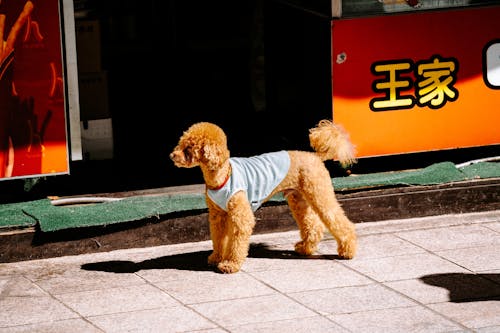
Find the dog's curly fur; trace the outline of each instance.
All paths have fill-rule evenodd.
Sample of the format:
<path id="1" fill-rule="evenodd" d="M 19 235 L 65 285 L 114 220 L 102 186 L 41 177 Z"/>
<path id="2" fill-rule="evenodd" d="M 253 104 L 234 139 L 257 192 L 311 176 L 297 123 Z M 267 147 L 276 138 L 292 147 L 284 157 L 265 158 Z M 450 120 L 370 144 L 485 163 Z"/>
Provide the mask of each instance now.
<path id="1" fill-rule="evenodd" d="M 295 246 L 295 251 L 303 256 L 313 254 L 322 238 L 325 226 L 337 241 L 339 257 L 350 259 L 355 255 L 357 242 L 354 224 L 347 218 L 335 195 L 330 175 L 324 164 L 325 160 L 336 159 L 344 166 L 355 162 L 353 146 L 349 140 L 347 133 L 338 125 L 328 120 L 321 120 L 315 128 L 310 129 L 309 137 L 311 146 L 315 152 L 297 151 L 289 151 L 290 165 L 287 175 L 265 200 L 280 192 L 284 193 L 294 218 L 299 226 L 301 240 Z M 254 214 L 245 192 L 241 191 L 232 196 L 228 202 L 226 211 L 222 209 L 205 192 L 213 251 L 208 260 L 208 264 L 217 266 L 222 273 L 233 273 L 239 271 L 248 254 L 250 237 L 255 223 Z M 221 128 L 214 124 L 206 122 L 200 122 L 194 124 L 185 131 L 170 156 L 176 166 L 185 168 L 200 167 L 208 190 L 217 188 L 224 184 L 231 172 L 230 155 L 225 134 Z"/>

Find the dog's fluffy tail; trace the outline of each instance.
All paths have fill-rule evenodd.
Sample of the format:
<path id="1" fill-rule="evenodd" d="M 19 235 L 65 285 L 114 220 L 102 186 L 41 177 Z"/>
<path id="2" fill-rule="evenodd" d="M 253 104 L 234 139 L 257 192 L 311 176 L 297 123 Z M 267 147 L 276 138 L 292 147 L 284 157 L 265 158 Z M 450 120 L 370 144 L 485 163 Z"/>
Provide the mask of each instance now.
<path id="1" fill-rule="evenodd" d="M 321 159 L 324 161 L 329 160 L 338 160 L 343 167 L 349 166 L 356 162 L 355 155 L 355 148 L 351 142 L 348 134 L 340 125 L 336 124 L 329 120 L 321 120 L 316 127 L 310 129 L 309 134 L 310 145 Z"/>

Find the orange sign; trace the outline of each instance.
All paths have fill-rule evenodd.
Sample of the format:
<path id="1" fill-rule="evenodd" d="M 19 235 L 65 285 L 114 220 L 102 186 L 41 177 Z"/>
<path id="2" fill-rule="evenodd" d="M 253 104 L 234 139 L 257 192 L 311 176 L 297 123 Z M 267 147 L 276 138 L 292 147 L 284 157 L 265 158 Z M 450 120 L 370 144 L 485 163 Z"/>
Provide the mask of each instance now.
<path id="1" fill-rule="evenodd" d="M 332 21 L 332 78 L 333 114 L 335 121 L 342 124 L 351 133 L 351 138 L 357 147 L 359 157 L 375 156 L 500 144 L 500 19 L 500 7 L 494 7 L 404 14 L 352 19 L 340 19 Z"/>
<path id="2" fill-rule="evenodd" d="M 63 79 L 61 28 L 59 18 L 59 0 L 11 0 L 9 1 L 0 1 L 0 179 L 67 173 L 69 169 L 69 161 L 67 144 L 65 109 L 65 93 Z"/>

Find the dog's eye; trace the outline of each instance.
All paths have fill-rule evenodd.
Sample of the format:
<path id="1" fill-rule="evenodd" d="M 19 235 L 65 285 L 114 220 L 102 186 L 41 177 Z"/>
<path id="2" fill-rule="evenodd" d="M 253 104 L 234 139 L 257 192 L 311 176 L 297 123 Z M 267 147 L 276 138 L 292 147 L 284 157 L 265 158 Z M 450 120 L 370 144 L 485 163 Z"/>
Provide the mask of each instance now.
<path id="1" fill-rule="evenodd" d="M 186 147 L 183 151 L 183 155 L 184 154 L 186 158 L 190 158 L 191 156 L 191 149 L 189 146 L 187 149 Z"/>

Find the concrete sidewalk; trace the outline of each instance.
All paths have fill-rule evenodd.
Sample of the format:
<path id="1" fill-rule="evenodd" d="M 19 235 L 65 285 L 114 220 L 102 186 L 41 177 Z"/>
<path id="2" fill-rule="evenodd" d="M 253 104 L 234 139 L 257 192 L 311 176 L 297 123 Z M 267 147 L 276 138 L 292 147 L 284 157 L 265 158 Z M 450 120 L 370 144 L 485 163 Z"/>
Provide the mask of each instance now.
<path id="1" fill-rule="evenodd" d="M 500 332 L 500 211 L 486 212 L 356 224 L 359 237 L 359 252 L 354 260 L 339 260 L 336 256 L 336 242 L 330 238 L 323 240 L 317 255 L 305 258 L 296 256 L 292 250 L 298 236 L 297 231 L 253 236 L 251 253 L 240 272 L 230 275 L 217 274 L 206 266 L 206 259 L 211 249 L 211 242 L 203 242 L 134 249 L 5 264 L 0 264 L 0 332 L 274 332 Z"/>

